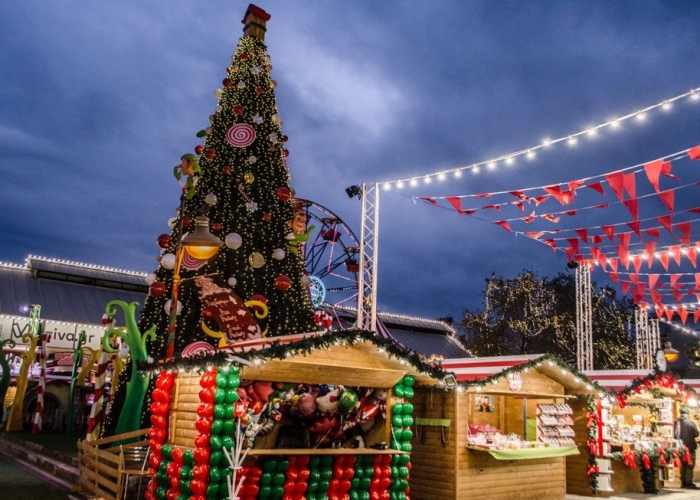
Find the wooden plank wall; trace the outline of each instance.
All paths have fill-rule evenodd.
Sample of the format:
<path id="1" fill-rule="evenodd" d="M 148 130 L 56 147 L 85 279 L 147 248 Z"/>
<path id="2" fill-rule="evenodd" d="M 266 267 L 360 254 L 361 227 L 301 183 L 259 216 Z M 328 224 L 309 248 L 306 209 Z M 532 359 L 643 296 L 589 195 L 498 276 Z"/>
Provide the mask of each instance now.
<path id="1" fill-rule="evenodd" d="M 412 465 L 410 481 L 411 496 L 412 500 L 421 500 L 450 499 L 455 498 L 456 485 L 455 468 L 455 456 L 457 444 L 455 427 L 457 422 L 455 411 L 455 401 L 454 392 L 446 393 L 443 389 L 423 387 L 417 389 L 412 400 L 415 418 L 432 418 L 437 419 L 448 418 L 452 420 L 451 427 L 444 429 L 444 435 L 441 427 L 431 426 L 414 426 L 415 430 L 412 445 L 411 461 Z M 447 443 L 443 445 L 443 434 Z"/>
<path id="2" fill-rule="evenodd" d="M 194 439 L 197 435 L 197 431 L 195 427 L 195 422 L 198 416 L 197 411 L 199 403 L 199 393 L 201 389 L 199 383 L 201 375 L 196 373 L 185 373 L 177 375 L 171 390 L 171 409 L 169 419 L 169 425 L 168 442 L 174 445 L 189 448 L 194 448 Z"/>
<path id="3" fill-rule="evenodd" d="M 589 457 L 589 450 L 587 444 L 587 440 L 588 432 L 586 415 L 588 411 L 587 398 L 579 398 L 579 399 L 567 401 L 574 411 L 573 419 L 574 423 L 573 427 L 575 434 L 575 441 L 580 454 L 566 457 L 566 471 L 567 493 L 576 495 L 587 496 L 593 496 L 589 481 L 587 474 L 587 469 Z M 597 496 L 604 496 L 603 491 Z"/>

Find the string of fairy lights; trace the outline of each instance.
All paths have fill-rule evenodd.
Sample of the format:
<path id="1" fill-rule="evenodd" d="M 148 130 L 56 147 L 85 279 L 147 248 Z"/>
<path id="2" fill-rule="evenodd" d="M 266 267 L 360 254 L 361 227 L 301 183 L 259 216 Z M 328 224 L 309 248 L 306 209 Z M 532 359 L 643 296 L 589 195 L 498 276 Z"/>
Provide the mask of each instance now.
<path id="1" fill-rule="evenodd" d="M 553 146 L 560 143 L 565 143 L 570 146 L 575 146 L 583 137 L 593 137 L 604 131 L 618 128 L 625 122 L 630 120 L 645 121 L 651 112 L 662 111 L 670 111 L 676 102 L 685 99 L 695 102 L 700 102 L 700 86 L 679 95 L 668 98 L 649 106 L 609 120 L 594 126 L 552 139 L 544 139 L 538 144 L 491 158 L 487 160 L 442 170 L 401 178 L 384 180 L 376 183 L 385 190 L 390 190 L 394 187 L 400 189 L 408 186 L 413 187 L 423 184 L 429 184 L 434 181 L 446 181 L 450 179 L 460 178 L 465 171 L 479 172 L 481 168 L 494 169 L 499 165 L 511 165 L 520 157 L 524 157 L 529 160 L 533 159 L 540 150 Z"/>

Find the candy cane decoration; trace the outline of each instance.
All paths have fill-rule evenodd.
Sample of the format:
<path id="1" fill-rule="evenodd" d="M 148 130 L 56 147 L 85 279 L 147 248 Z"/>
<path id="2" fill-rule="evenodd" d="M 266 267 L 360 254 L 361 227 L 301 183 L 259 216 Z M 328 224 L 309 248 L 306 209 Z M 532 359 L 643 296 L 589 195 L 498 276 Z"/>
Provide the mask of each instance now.
<path id="1" fill-rule="evenodd" d="M 35 434 L 41 433 L 42 430 L 43 420 L 44 395 L 46 383 L 46 345 L 49 341 L 50 337 L 43 333 L 40 336 L 40 344 L 38 353 L 40 368 L 40 373 L 38 383 L 37 395 L 32 433 Z"/>
<path id="2" fill-rule="evenodd" d="M 100 354 L 96 373 L 95 384 L 94 402 L 91 408 L 88 424 L 86 440 L 90 441 L 98 439 L 101 429 L 102 423 L 104 416 L 105 384 L 107 367 L 110 361 L 111 355 L 102 350 Z"/>

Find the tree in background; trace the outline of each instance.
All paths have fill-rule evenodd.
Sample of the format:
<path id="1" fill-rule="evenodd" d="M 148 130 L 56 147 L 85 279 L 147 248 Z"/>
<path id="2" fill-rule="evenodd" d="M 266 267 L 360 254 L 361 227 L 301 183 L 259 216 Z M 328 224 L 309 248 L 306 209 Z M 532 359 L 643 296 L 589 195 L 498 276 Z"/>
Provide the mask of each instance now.
<path id="1" fill-rule="evenodd" d="M 462 331 L 465 344 L 476 356 L 495 356 L 525 354 L 553 354 L 576 366 L 576 306 L 575 279 L 572 275 L 560 273 L 552 279 L 540 278 L 532 270 L 525 270 L 513 279 L 492 276 L 486 280 L 486 288 L 484 292 L 484 310 L 475 312 L 465 310 L 463 319 L 459 326 Z M 615 290 L 609 287 L 598 288 L 593 285 L 592 301 L 594 361 L 595 369 L 611 369 L 634 368 L 636 360 L 635 346 L 629 330 L 633 317 L 630 300 L 617 299 Z"/>
<path id="2" fill-rule="evenodd" d="M 155 339 L 147 344 L 148 354 L 155 360 L 190 354 L 254 338 L 316 331 L 301 247 L 308 236 L 303 208 L 296 205 L 286 161 L 289 154 L 274 92 L 277 83 L 269 77 L 272 66 L 263 41 L 268 14 L 252 5 L 257 21 L 247 25 L 223 80 L 221 89 L 215 91 L 219 100 L 206 128 L 197 134 L 205 143 L 194 146 L 194 153 L 184 153 L 173 171 L 182 188 L 179 209 L 169 223 L 172 231 L 157 238 L 162 252 L 139 321 L 139 328 L 144 332 L 155 325 Z M 221 246 L 215 255 L 208 259 L 194 252 L 182 251 L 181 240 L 194 230 L 197 223 L 218 239 Z M 112 413 L 105 424 L 105 434 L 112 433 L 114 416 L 125 400 L 125 385 L 131 376 L 130 368 L 119 379 Z M 148 425 L 144 413 L 141 426 Z M 178 300 L 173 309 L 173 294 Z M 148 400 L 143 408 L 151 407 Z"/>

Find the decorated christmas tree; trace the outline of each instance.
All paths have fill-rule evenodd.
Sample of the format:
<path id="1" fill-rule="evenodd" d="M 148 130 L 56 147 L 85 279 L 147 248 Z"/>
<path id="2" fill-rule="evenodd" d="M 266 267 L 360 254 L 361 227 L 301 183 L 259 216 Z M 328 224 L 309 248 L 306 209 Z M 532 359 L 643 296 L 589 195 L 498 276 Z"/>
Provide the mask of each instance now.
<path id="1" fill-rule="evenodd" d="M 185 152 L 172 170 L 182 189 L 176 216 L 168 222 L 173 231 L 157 238 L 162 253 L 137 325 L 141 333 L 155 328 L 155 334 L 143 336 L 148 356 L 154 360 L 181 359 L 186 362 L 187 356 L 255 338 L 303 333 L 316 330 L 304 267 L 302 247 L 309 233 L 302 207 L 296 205 L 286 160 L 289 153 L 275 96 L 276 83 L 270 76 L 272 65 L 264 43 L 265 24 L 270 15 L 251 4 L 244 18 L 244 34 L 225 72 L 221 88 L 215 91 L 219 101 L 205 128 L 196 134 L 200 141 L 191 152 Z M 135 373 L 133 364 L 119 378 L 112 412 L 105 425 L 105 434 L 114 433 L 117 417 L 126 400 L 126 385 Z M 141 426 L 148 425 L 144 411 Z"/>

